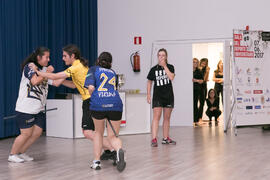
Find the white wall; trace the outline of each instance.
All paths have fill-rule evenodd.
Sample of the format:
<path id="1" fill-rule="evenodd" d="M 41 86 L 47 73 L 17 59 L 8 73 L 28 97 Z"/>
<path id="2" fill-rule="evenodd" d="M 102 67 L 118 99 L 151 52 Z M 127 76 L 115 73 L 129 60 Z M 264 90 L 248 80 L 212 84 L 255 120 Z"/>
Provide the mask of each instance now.
<path id="1" fill-rule="evenodd" d="M 268 20 L 268 9 L 270 2 L 266 0 L 255 1 L 237 0 L 239 1 L 229 0 L 224 1 L 216 0 L 203 0 L 205 1 L 191 0 L 188 1 L 180 0 L 98 0 L 98 47 L 99 53 L 105 50 L 111 52 L 113 56 L 113 67 L 117 73 L 123 73 L 126 77 L 126 85 L 122 88 L 129 89 L 139 89 L 143 92 L 146 92 L 146 77 L 150 68 L 151 60 L 151 50 L 153 41 L 161 40 L 206 39 L 226 39 L 232 37 L 232 29 L 243 29 L 246 25 L 250 25 L 250 29 L 259 30 L 270 30 L 270 23 Z M 139 49 L 141 53 L 141 72 L 136 74 L 132 72 L 129 58 L 130 54 Z M 133 45 L 133 40 L 134 36 L 142 36 L 142 45 Z M 190 93 L 182 97 L 192 100 L 192 87 L 187 87 Z M 181 69 L 176 69 L 176 72 L 183 71 L 191 71 L 186 66 Z M 180 123 L 172 119 L 172 125 L 182 125 Z M 189 62 L 191 59 L 180 59 L 178 60 Z M 194 109 L 190 109 L 191 114 Z M 178 77 L 179 79 L 185 77 Z"/>

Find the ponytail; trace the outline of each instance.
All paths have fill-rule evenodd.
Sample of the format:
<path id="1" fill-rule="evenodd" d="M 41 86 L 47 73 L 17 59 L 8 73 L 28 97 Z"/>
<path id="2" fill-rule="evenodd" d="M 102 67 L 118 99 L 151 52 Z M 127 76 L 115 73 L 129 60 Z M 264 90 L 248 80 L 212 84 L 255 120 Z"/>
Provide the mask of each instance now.
<path id="1" fill-rule="evenodd" d="M 37 55 L 38 56 L 42 57 L 43 56 L 45 52 L 49 52 L 50 50 L 46 47 L 39 47 L 25 59 L 21 65 L 21 70 L 23 71 L 25 65 L 32 62 L 33 63 L 40 69 L 43 67 L 38 63 Z"/>
<path id="2" fill-rule="evenodd" d="M 81 53 L 79 48 L 75 45 L 74 44 L 70 44 L 66 46 L 61 50 L 65 51 L 70 57 L 73 53 L 75 57 L 75 59 L 79 59 L 82 65 L 83 63 L 83 66 L 88 67 L 89 64 L 87 59 L 86 59 L 82 57 L 81 58 Z"/>
<path id="3" fill-rule="evenodd" d="M 112 65 L 112 55 L 108 52 L 102 52 L 99 56 L 96 64 L 99 66 L 103 67 L 104 68 L 110 69 Z"/>

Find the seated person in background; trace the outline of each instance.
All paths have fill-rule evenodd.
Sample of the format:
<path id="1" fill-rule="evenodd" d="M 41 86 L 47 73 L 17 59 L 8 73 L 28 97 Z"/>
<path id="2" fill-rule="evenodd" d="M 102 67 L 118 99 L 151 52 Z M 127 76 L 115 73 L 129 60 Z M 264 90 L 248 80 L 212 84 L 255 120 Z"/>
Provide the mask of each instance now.
<path id="1" fill-rule="evenodd" d="M 214 89 L 210 89 L 208 93 L 208 98 L 206 100 L 208 108 L 206 112 L 206 113 L 209 118 L 209 124 L 211 124 L 212 117 L 214 116 L 215 118 L 215 122 L 218 123 L 217 118 L 218 120 L 218 118 L 221 114 L 221 112 L 219 108 L 219 97 L 217 97 L 216 91 Z"/>

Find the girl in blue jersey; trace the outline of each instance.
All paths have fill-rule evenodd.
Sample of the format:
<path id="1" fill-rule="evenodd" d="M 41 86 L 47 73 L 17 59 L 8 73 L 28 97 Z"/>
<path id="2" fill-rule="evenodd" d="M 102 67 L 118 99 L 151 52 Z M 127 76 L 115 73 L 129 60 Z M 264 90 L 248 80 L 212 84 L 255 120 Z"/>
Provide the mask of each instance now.
<path id="1" fill-rule="evenodd" d="M 116 73 L 111 69 L 112 59 L 111 53 L 104 52 L 100 54 L 97 62 L 97 66 L 91 67 L 86 77 L 85 83 L 85 87 L 88 88 L 89 92 L 91 96 L 90 103 L 90 109 L 92 113 L 92 117 L 94 121 L 95 128 L 94 145 L 94 159 L 93 163 L 91 167 L 96 170 L 100 169 L 100 158 L 102 147 L 103 142 L 104 126 L 104 122 L 107 120 L 111 121 L 111 123 L 117 135 L 119 132 L 121 121 L 120 121 L 122 117 L 123 105 L 118 92 L 116 89 Z M 116 151 L 117 149 L 117 168 L 120 172 L 124 170 L 126 165 L 124 158 L 124 152 L 122 149 L 122 142 L 119 138 L 115 136 L 111 127 L 107 125 L 107 132 L 108 138 L 111 144 Z"/>

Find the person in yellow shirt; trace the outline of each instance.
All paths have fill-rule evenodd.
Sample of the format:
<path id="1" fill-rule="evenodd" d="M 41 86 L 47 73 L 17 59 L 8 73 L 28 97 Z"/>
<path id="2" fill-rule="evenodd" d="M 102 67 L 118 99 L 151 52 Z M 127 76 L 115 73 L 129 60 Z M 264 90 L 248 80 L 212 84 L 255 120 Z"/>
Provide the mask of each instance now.
<path id="1" fill-rule="evenodd" d="M 71 66 L 64 71 L 56 73 L 49 73 L 38 71 L 36 71 L 38 75 L 49 79 L 48 83 L 55 86 L 59 86 L 61 84 L 70 88 L 77 88 L 82 98 L 83 102 L 82 111 L 83 109 L 82 124 L 82 130 L 85 137 L 93 141 L 94 135 L 94 125 L 93 120 L 91 116 L 91 112 L 89 108 L 90 102 L 90 95 L 88 89 L 84 88 L 84 84 L 85 80 L 88 70 L 88 61 L 82 57 L 79 48 L 75 45 L 71 44 L 63 47 L 63 60 L 65 64 Z M 105 150 L 101 157 L 102 160 L 115 159 L 116 154 L 108 140 L 104 136 L 103 142 L 103 146 Z M 69 77 L 72 77 L 72 81 L 65 79 Z"/>

